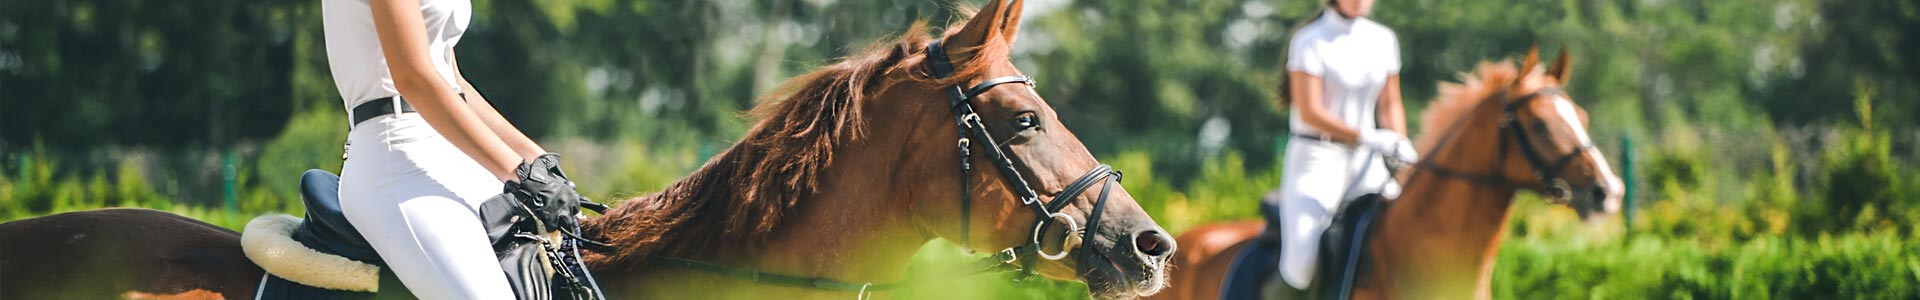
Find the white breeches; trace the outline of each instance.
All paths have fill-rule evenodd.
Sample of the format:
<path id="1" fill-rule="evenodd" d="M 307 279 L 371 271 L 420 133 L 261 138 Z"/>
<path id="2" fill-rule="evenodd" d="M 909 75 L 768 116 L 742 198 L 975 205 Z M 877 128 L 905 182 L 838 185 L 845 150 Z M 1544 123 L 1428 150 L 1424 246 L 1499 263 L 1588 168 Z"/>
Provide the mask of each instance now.
<path id="1" fill-rule="evenodd" d="M 1291 286 L 1304 290 L 1312 283 L 1316 269 L 1320 238 L 1343 203 L 1369 193 L 1380 193 L 1391 199 L 1397 196 L 1399 188 L 1385 168 L 1382 158 L 1369 150 L 1292 136 L 1286 148 L 1281 187 L 1283 194 L 1280 205 L 1281 252 L 1280 275 Z"/>
<path id="2" fill-rule="evenodd" d="M 396 116 L 378 117 L 356 126 L 349 134 L 348 158 L 342 171 L 340 198 L 343 212 L 408 289 L 421 299 L 512 299 L 513 295 L 477 215 L 479 203 L 501 192 L 503 185 L 481 166 L 437 133 L 418 114 L 406 113 Z"/>

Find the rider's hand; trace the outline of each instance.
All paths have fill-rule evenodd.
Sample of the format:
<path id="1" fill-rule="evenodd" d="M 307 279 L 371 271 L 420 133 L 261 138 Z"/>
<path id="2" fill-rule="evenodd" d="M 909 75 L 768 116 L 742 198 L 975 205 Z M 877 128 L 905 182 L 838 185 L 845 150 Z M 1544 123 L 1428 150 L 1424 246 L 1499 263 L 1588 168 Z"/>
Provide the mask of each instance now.
<path id="1" fill-rule="evenodd" d="M 1406 136 L 1394 131 L 1383 129 L 1375 129 L 1367 131 L 1362 131 L 1359 137 L 1360 144 L 1380 154 L 1381 156 L 1400 164 L 1412 164 L 1418 161 L 1418 154 L 1411 142 Z"/>
<path id="2" fill-rule="evenodd" d="M 580 205 L 587 200 L 577 192 L 574 185 L 560 168 L 559 154 L 547 153 L 539 156 L 518 166 L 515 171 L 517 178 L 506 184 L 506 192 L 514 195 L 521 203 L 534 212 L 549 230 L 556 229 L 570 230 L 576 226 Z"/>

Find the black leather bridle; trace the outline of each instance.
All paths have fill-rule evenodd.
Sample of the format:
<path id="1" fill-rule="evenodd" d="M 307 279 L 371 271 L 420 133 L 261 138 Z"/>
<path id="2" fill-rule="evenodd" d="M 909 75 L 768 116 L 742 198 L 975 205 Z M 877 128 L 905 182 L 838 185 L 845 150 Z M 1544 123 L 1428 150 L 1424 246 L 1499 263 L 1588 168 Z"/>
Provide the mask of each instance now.
<path id="1" fill-rule="evenodd" d="M 995 257 L 1008 264 L 1018 262 L 1020 271 L 1030 277 L 1033 273 L 1034 255 L 1048 260 L 1059 260 L 1068 256 L 1075 248 L 1094 238 L 1111 188 L 1121 179 L 1121 173 L 1104 164 L 1099 165 L 1072 182 L 1055 195 L 1050 203 L 1044 203 L 1015 167 L 1014 160 L 991 135 L 974 108 L 971 100 L 999 85 L 1014 83 L 1034 85 L 1032 78 L 1021 75 L 991 78 L 967 88 L 957 84 L 945 90 L 958 132 L 957 144 L 960 156 L 962 206 L 960 244 L 965 248 L 970 241 L 970 217 L 972 192 L 970 187 L 972 146 L 974 140 L 986 141 L 981 148 L 1003 177 L 1020 202 L 1035 214 L 1036 218 L 1032 234 L 1025 245 L 1002 250 Z M 1081 228 L 1072 217 L 1060 212 L 1075 198 L 1096 183 L 1103 183 L 1100 194 L 1086 219 L 1086 228 Z M 926 49 L 927 60 L 935 78 L 944 79 L 954 75 L 954 68 L 940 39 L 930 43 Z M 1047 253 L 1041 244 L 1042 233 L 1055 222 L 1068 226 L 1059 252 Z"/>
<path id="2" fill-rule="evenodd" d="M 1573 160 L 1584 155 L 1590 155 L 1595 146 L 1589 140 L 1557 159 L 1550 160 L 1537 149 L 1530 134 L 1520 123 L 1516 111 L 1537 98 L 1550 95 L 1565 95 L 1565 91 L 1557 86 L 1551 86 L 1519 97 L 1508 97 L 1511 86 L 1498 95 L 1504 103 L 1502 118 L 1499 125 L 1500 131 L 1498 157 L 1505 158 L 1509 139 L 1518 142 L 1520 150 L 1540 180 L 1538 184 L 1528 184 L 1512 179 L 1505 174 L 1505 169 L 1495 165 L 1493 174 L 1475 173 L 1456 170 L 1437 165 L 1430 160 L 1423 160 L 1413 165 L 1418 168 L 1433 171 L 1438 175 L 1465 180 L 1489 186 L 1518 189 L 1532 189 L 1546 194 L 1548 199 L 1556 204 L 1565 204 L 1570 201 L 1570 186 L 1558 177 Z M 1458 133 L 1458 129 L 1471 120 L 1471 116 L 1458 119 L 1436 145 L 1444 145 Z"/>

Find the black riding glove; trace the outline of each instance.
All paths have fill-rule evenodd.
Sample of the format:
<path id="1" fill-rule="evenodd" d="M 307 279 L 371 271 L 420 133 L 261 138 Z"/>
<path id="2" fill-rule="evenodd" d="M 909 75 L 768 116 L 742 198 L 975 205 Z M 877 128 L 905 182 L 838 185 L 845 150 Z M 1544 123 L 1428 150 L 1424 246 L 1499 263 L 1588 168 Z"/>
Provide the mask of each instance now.
<path id="1" fill-rule="evenodd" d="M 554 153 L 546 153 L 520 165 L 516 169 L 517 178 L 506 183 L 505 190 L 530 211 L 544 224 L 547 230 L 570 230 L 577 226 L 580 205 L 588 200 L 576 191 L 574 185 L 560 168 L 559 155 Z"/>

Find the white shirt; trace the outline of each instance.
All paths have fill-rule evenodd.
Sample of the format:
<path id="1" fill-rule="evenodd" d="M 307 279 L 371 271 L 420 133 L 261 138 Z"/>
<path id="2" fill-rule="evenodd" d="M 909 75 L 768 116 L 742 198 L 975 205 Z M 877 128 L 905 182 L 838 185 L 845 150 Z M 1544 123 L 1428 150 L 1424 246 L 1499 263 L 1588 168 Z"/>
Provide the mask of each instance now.
<path id="1" fill-rule="evenodd" d="M 384 57 L 368 0 L 322 0 L 324 36 L 330 69 L 337 88 L 349 111 L 357 104 L 368 100 L 399 95 Z M 459 92 L 453 65 L 453 49 L 469 26 L 472 8 L 469 0 L 420 0 L 421 12 L 426 27 L 427 49 L 431 63 L 442 79 Z"/>
<path id="2" fill-rule="evenodd" d="M 1302 72 L 1322 78 L 1322 104 L 1337 119 L 1356 130 L 1376 128 L 1375 112 L 1379 97 L 1389 75 L 1397 74 L 1401 66 L 1396 34 L 1390 29 L 1367 18 L 1348 19 L 1328 9 L 1316 20 L 1296 32 L 1289 44 L 1286 70 Z M 1291 130 L 1297 133 L 1319 135 L 1324 133 L 1304 122 L 1299 111 L 1295 110 L 1290 113 Z"/>

